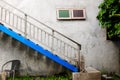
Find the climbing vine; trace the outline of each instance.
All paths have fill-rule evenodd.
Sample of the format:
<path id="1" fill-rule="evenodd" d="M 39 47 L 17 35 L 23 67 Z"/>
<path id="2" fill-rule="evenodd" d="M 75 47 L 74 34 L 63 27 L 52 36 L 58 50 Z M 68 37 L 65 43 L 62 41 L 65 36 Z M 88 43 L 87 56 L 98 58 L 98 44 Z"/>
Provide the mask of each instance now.
<path id="1" fill-rule="evenodd" d="M 100 9 L 99 14 L 98 12 L 97 19 L 99 20 L 99 24 L 103 27 L 101 28 L 106 28 L 107 30 L 107 34 L 110 39 L 113 38 L 117 38 L 115 37 L 120 38 L 120 0 L 104 0 L 99 6 L 98 8 Z"/>

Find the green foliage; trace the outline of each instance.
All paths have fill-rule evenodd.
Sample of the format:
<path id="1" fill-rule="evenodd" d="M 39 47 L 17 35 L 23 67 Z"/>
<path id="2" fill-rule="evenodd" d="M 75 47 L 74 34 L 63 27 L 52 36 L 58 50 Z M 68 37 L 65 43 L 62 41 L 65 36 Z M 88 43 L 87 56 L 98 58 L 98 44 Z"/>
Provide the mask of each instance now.
<path id="1" fill-rule="evenodd" d="M 14 80 L 72 80 L 71 75 L 72 75 L 71 72 L 67 71 L 67 72 L 62 73 L 49 76 L 39 77 L 25 76 L 19 77 L 15 77 L 15 79 Z M 13 80 L 13 79 L 14 78 L 10 77 L 6 80 Z"/>
<path id="2" fill-rule="evenodd" d="M 52 76 L 44 77 L 40 77 L 34 78 L 36 77 L 31 77 L 25 76 L 27 77 L 15 77 L 15 79 L 14 80 L 70 80 L 72 79 L 70 79 L 66 76 Z M 14 79 L 10 78 L 7 80 L 12 80 Z"/>
<path id="3" fill-rule="evenodd" d="M 108 32 L 107 30 L 108 34 L 107 32 L 109 38 L 118 37 L 120 38 L 120 0 L 104 0 L 99 6 L 100 11 L 99 12 L 97 18 L 99 20 L 99 24 L 103 27 L 101 28 L 107 28 Z"/>
<path id="4" fill-rule="evenodd" d="M 120 80 L 120 78 L 114 74 L 113 77 L 112 75 L 113 80 Z"/>
<path id="5" fill-rule="evenodd" d="M 14 80 L 34 80 L 34 78 L 33 77 L 25 76 L 23 77 L 15 77 L 15 79 Z M 8 79 L 8 80 L 12 80 L 14 79 L 11 77 L 9 78 Z"/>

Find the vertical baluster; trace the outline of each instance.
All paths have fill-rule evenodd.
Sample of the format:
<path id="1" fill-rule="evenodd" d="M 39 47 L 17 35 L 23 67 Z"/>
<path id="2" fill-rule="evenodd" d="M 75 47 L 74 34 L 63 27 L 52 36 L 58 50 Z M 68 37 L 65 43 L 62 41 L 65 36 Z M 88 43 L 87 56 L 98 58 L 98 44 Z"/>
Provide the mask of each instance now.
<path id="1" fill-rule="evenodd" d="M 73 56 L 73 58 L 75 58 L 74 49 L 75 48 L 71 47 L 71 52 Z"/>
<path id="2" fill-rule="evenodd" d="M 46 40 L 46 32 L 44 30 L 44 41 L 45 45 L 47 45 Z"/>
<path id="3" fill-rule="evenodd" d="M 3 7 L 3 20 L 5 23 L 5 9 Z"/>
<path id="4" fill-rule="evenodd" d="M 38 39 L 41 43 L 41 29 L 39 29 L 38 32 L 39 33 L 38 35 Z"/>
<path id="5" fill-rule="evenodd" d="M 68 45 L 66 43 L 66 53 L 67 59 L 66 59 L 68 62 Z"/>
<path id="6" fill-rule="evenodd" d="M 46 46 L 50 47 L 48 45 L 48 39 L 47 41 L 48 37 L 48 33 L 46 31 L 45 34 L 46 32 L 46 37 L 45 42 L 46 40 Z"/>
<path id="7" fill-rule="evenodd" d="M 54 50 L 54 32 L 56 31 L 52 30 L 52 40 L 51 44 L 52 44 L 51 49 L 52 53 Z"/>
<path id="8" fill-rule="evenodd" d="M 5 9 L 3 7 L 3 20 L 5 23 Z"/>
<path id="9" fill-rule="evenodd" d="M 48 43 L 50 49 L 51 47 L 51 35 L 49 33 L 48 38 Z"/>
<path id="10" fill-rule="evenodd" d="M 62 53 L 64 56 L 64 42 L 62 40 Z"/>
<path id="11" fill-rule="evenodd" d="M 14 27 L 14 17 L 14 13 L 11 14 L 13 14 L 12 18 L 13 16 L 13 21 L 12 19 L 13 23 L 12 21 L 12 27 Z"/>
<path id="12" fill-rule="evenodd" d="M 51 48 L 51 35 L 49 33 L 48 38 L 48 43 L 50 50 Z"/>
<path id="13" fill-rule="evenodd" d="M 38 40 L 37 37 L 38 31 L 38 27 L 36 27 L 36 32 L 35 30 L 36 36 L 35 34 L 35 39 Z"/>
<path id="14" fill-rule="evenodd" d="M 66 57 L 67 51 L 66 42 L 65 44 L 65 53 L 64 53 Z"/>
<path id="15" fill-rule="evenodd" d="M 49 44 L 51 51 L 52 49 L 52 35 L 49 35 Z"/>
<path id="16" fill-rule="evenodd" d="M 60 40 L 58 38 L 58 53 L 60 53 Z"/>
<path id="17" fill-rule="evenodd" d="M 48 47 L 50 47 L 50 41 L 49 43 L 50 40 L 49 36 L 51 35 L 47 34 L 47 39 Z"/>
<path id="18" fill-rule="evenodd" d="M 34 39 L 36 39 L 36 34 L 37 34 L 36 30 L 36 26 L 34 26 Z"/>
<path id="19" fill-rule="evenodd" d="M 33 37 L 35 40 L 35 33 L 36 35 L 35 28 L 36 28 L 33 24 Z"/>
<path id="20" fill-rule="evenodd" d="M 16 15 L 14 14 L 13 20 L 14 18 L 13 25 L 15 29 L 16 25 L 15 27 L 16 21 Z"/>
<path id="21" fill-rule="evenodd" d="M 42 29 L 42 43 L 44 43 L 44 31 Z"/>
<path id="22" fill-rule="evenodd" d="M 27 22 L 28 29 L 26 31 L 28 32 L 26 32 L 29 37 L 30 35 L 30 24 L 31 23 Z M 24 27 L 25 27 L 25 26 L 24 25 Z"/>
<path id="23" fill-rule="evenodd" d="M 57 42 L 56 41 L 57 45 L 56 43 L 57 51 L 59 54 L 59 47 L 60 49 L 59 45 L 60 47 L 59 42 L 60 44 L 59 39 L 56 38 Z"/>
<path id="24" fill-rule="evenodd" d="M 9 20 L 8 22 L 10 26 L 10 11 L 9 13 L 8 11 L 9 16 L 8 14 L 9 18 L 8 20 Z"/>
<path id="25" fill-rule="evenodd" d="M 27 23 L 28 29 L 29 34 L 28 32 L 29 36 L 32 34 L 31 33 L 31 25 L 28 21 Z"/>
<path id="26" fill-rule="evenodd" d="M 72 49 L 71 45 L 70 47 L 69 45 L 69 55 L 72 59 L 73 58 Z"/>
<path id="27" fill-rule="evenodd" d="M 43 30 L 41 30 L 41 41 L 43 44 L 43 38 L 42 40 L 43 36 Z"/>
<path id="28" fill-rule="evenodd" d="M 73 57 L 70 57 L 74 59 L 73 48 L 74 47 L 70 46 L 70 50 L 71 54 L 69 54 Z"/>
<path id="29" fill-rule="evenodd" d="M 20 31 L 24 34 L 27 32 L 24 32 L 25 30 L 23 23 L 24 23 L 24 21 L 20 16 L 21 20 L 21 22 Z"/>
<path id="30" fill-rule="evenodd" d="M 72 53 L 68 50 L 70 50 L 70 46 L 68 44 L 67 48 L 68 46 L 67 51 L 67 57 L 69 58 L 70 57 L 70 53 Z"/>
<path id="31" fill-rule="evenodd" d="M 5 13 L 4 12 L 5 15 L 5 19 L 4 19 L 6 23 L 6 10 L 4 11 Z"/>
<path id="32" fill-rule="evenodd" d="M 0 8 L 0 21 L 1 19 L 1 15 L 2 11 L 1 10 L 1 5 Z"/>
<path id="33" fill-rule="evenodd" d="M 11 25 L 13 28 L 13 22 L 14 24 L 13 17 L 13 13 L 11 13 L 12 18 L 11 19 Z"/>
<path id="34" fill-rule="evenodd" d="M 80 55 L 81 45 L 78 44 L 78 65 L 79 69 L 81 69 L 80 62 Z"/>
<path id="35" fill-rule="evenodd" d="M 45 36 L 46 32 L 44 30 L 44 43 L 46 46 L 46 40 L 45 42 L 46 34 Z"/>
<path id="36" fill-rule="evenodd" d="M 42 39 L 44 45 L 45 43 L 45 33 L 43 29 L 43 34 Z"/>
<path id="37" fill-rule="evenodd" d="M 19 31 L 20 27 L 20 19 L 18 15 L 18 25 L 16 29 L 18 29 Z"/>
<path id="38" fill-rule="evenodd" d="M 33 35 L 34 29 L 32 23 L 31 25 L 31 36 L 33 39 Z"/>
<path id="39" fill-rule="evenodd" d="M 73 54 L 76 54 L 75 58 L 76 56 L 76 59 L 79 59 L 79 51 L 77 50 L 80 50 L 75 48 L 74 50 L 76 52 Z"/>
<path id="40" fill-rule="evenodd" d="M 63 54 L 65 54 L 65 43 L 63 41 Z"/>
<path id="41" fill-rule="evenodd" d="M 59 51 L 61 55 L 62 53 L 62 41 L 60 39 L 60 46 L 59 50 L 61 51 Z"/>
<path id="42" fill-rule="evenodd" d="M 12 26 L 12 13 L 10 13 L 10 26 Z"/>
<path id="43" fill-rule="evenodd" d="M 42 40 L 43 34 L 43 30 L 41 30 L 41 41 L 43 44 L 43 38 Z"/>
<path id="44" fill-rule="evenodd" d="M 67 56 L 66 53 L 66 48 L 67 50 L 66 46 L 66 42 L 64 46 L 65 48 L 65 54 L 64 52 L 65 56 Z"/>
<path id="45" fill-rule="evenodd" d="M 9 13 L 6 9 L 6 19 L 5 20 L 8 25 L 9 23 L 8 24 L 9 17 Z"/>
<path id="46" fill-rule="evenodd" d="M 33 37 L 33 25 L 31 23 L 31 32 L 30 30 L 31 34 L 31 37 Z"/>
<path id="47" fill-rule="evenodd" d="M 38 38 L 38 34 L 39 28 L 37 26 L 36 29 L 37 27 L 36 32 L 36 37 L 37 41 L 39 41 Z"/>
<path id="48" fill-rule="evenodd" d="M 24 25 L 25 23 L 24 27 L 25 31 L 24 29 L 24 36 L 27 37 L 27 14 L 24 14 L 25 18 L 24 22 L 25 21 Z"/>
<path id="49" fill-rule="evenodd" d="M 16 16 L 16 24 L 15 28 L 18 27 L 18 16 Z"/>
<path id="50" fill-rule="evenodd" d="M 1 19 L 2 21 L 3 12 L 3 8 L 1 8 Z"/>
<path id="51" fill-rule="evenodd" d="M 9 22 L 10 20 L 10 27 L 11 25 L 11 21 L 12 21 L 11 17 L 11 13 L 10 12 L 10 17 Z"/>
<path id="52" fill-rule="evenodd" d="M 40 28 L 38 28 L 38 40 L 40 43 L 41 32 Z"/>
<path id="53" fill-rule="evenodd" d="M 55 40 L 56 38 L 56 42 L 54 43 L 56 48 L 57 54 L 59 51 L 59 41 L 56 37 Z"/>
<path id="54" fill-rule="evenodd" d="M 63 41 L 61 39 L 60 46 L 60 54 L 63 54 Z"/>
<path id="55" fill-rule="evenodd" d="M 72 49 L 73 58 L 76 58 L 76 54 L 74 50 L 76 49 L 73 47 L 71 47 Z"/>

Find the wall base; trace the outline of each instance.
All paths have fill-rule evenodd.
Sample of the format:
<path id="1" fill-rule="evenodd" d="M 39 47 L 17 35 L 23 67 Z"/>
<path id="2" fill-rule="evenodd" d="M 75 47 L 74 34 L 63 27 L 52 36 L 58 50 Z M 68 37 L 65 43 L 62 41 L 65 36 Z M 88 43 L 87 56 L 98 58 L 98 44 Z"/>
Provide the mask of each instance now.
<path id="1" fill-rule="evenodd" d="M 72 80 L 101 80 L 101 72 L 93 68 L 89 67 L 87 69 L 86 67 L 86 72 L 76 72 L 72 74 Z"/>

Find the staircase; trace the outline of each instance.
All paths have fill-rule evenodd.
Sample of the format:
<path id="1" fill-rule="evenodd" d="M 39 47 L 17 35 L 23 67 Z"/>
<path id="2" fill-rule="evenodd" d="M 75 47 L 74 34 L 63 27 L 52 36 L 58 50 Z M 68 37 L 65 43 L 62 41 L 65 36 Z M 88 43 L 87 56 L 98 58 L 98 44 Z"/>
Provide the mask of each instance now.
<path id="1" fill-rule="evenodd" d="M 78 72 L 79 71 L 80 59 L 80 53 L 81 45 L 75 41 L 64 35 L 57 31 L 53 29 L 47 25 L 41 22 L 26 14 L 18 9 L 17 9 L 11 5 L 1 0 L 0 3 L 0 23 L 1 21 L 0 27 L 0 31 L 1 31 L 13 38 L 24 44 L 40 53 L 61 65 L 74 72 Z"/>

